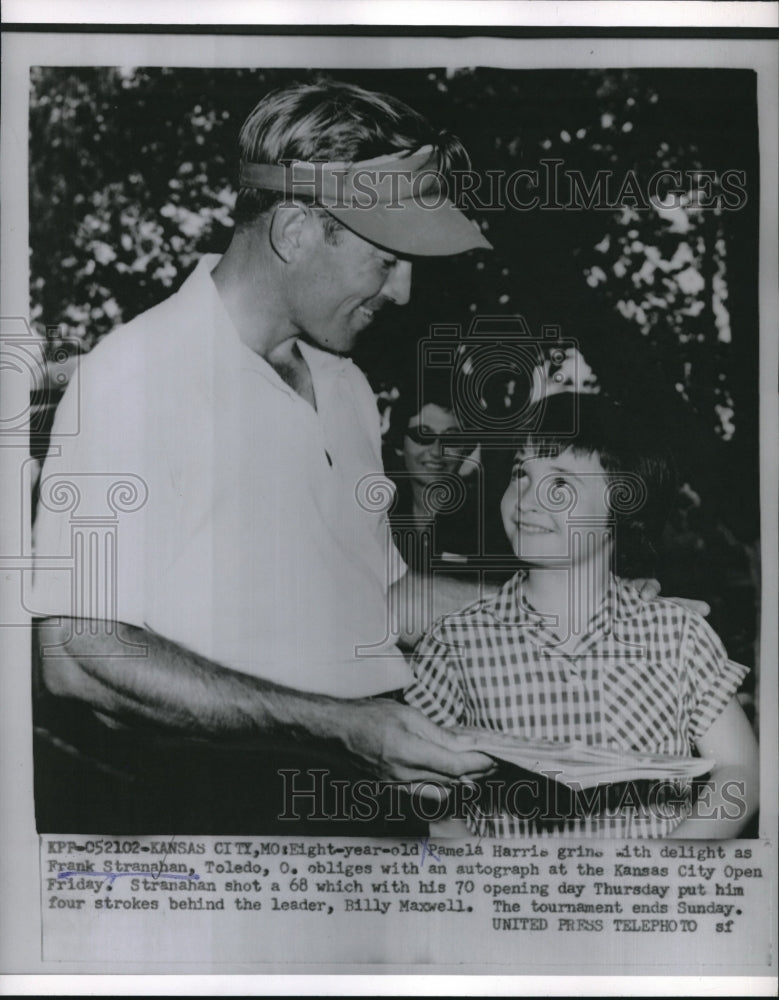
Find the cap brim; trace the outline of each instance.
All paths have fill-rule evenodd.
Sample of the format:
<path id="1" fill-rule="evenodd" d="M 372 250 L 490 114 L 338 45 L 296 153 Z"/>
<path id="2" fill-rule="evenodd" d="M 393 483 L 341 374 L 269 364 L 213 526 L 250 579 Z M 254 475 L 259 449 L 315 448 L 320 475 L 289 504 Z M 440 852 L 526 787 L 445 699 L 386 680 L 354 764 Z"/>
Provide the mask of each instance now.
<path id="1" fill-rule="evenodd" d="M 443 256 L 454 255 L 475 249 L 491 250 L 492 246 L 474 222 L 470 220 L 448 199 L 440 199 L 435 206 L 426 206 L 413 198 L 390 205 L 377 204 L 370 207 L 348 206 L 325 206 L 326 211 L 358 235 L 389 250 L 409 256 Z"/>

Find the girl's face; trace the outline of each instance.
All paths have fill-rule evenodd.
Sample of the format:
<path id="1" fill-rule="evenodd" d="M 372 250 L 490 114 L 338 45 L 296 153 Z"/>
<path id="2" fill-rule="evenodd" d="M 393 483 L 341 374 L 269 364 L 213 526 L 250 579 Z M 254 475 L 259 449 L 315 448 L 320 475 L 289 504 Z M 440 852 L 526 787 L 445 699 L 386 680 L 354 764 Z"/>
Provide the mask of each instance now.
<path id="1" fill-rule="evenodd" d="M 581 454 L 568 449 L 555 457 L 542 457 L 520 451 L 515 457 L 512 477 L 501 504 L 501 512 L 505 531 L 516 555 L 530 564 L 578 563 L 597 558 L 608 558 L 611 552 L 613 520 L 608 504 L 609 478 L 596 455 Z"/>
<path id="2" fill-rule="evenodd" d="M 426 403 L 418 413 L 410 418 L 403 442 L 403 456 L 405 467 L 415 481 L 427 484 L 439 476 L 454 472 L 461 464 L 463 457 L 463 449 L 446 443 L 447 435 L 457 434 L 460 430 L 460 425 L 454 413 L 433 403 Z"/>

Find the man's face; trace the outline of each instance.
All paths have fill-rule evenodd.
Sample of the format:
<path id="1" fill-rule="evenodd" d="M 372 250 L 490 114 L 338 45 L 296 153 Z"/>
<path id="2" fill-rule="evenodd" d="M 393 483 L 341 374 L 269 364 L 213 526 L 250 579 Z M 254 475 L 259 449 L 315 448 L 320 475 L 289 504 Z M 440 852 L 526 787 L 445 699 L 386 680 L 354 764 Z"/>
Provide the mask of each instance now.
<path id="1" fill-rule="evenodd" d="M 461 429 L 458 420 L 454 413 L 433 403 L 427 403 L 409 421 L 403 444 L 403 458 L 406 469 L 417 482 L 428 484 L 438 476 L 445 473 L 452 473 L 462 463 L 462 449 L 453 449 L 446 444 L 447 435 L 455 434 Z"/>
<path id="2" fill-rule="evenodd" d="M 293 291 L 295 318 L 302 331 L 319 347 L 339 353 L 348 353 L 353 347 L 359 333 L 370 325 L 376 312 L 389 302 L 404 306 L 409 301 L 411 282 L 411 263 L 361 238 L 346 228 L 340 228 L 328 239 L 324 230 L 323 219 L 311 212 L 310 221 L 320 231 L 310 230 L 305 255 L 296 273 Z"/>
<path id="3" fill-rule="evenodd" d="M 607 498 L 609 480 L 597 456 L 577 453 L 568 448 L 556 457 L 544 457 L 520 451 L 515 456 L 511 480 L 501 502 L 501 513 L 507 537 L 516 555 L 526 563 L 542 565 L 561 560 L 565 563 L 581 562 L 610 552 L 611 534 L 606 530 L 610 520 Z M 586 520 L 586 524 L 576 525 L 579 520 Z"/>

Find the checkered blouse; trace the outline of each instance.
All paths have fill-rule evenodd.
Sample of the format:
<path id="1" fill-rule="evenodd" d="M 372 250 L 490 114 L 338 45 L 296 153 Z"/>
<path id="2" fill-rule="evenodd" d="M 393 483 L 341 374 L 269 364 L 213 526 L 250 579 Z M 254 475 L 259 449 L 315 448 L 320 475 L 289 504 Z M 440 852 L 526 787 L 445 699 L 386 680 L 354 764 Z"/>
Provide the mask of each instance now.
<path id="1" fill-rule="evenodd" d="M 693 743 L 704 735 L 735 693 L 748 669 L 729 661 L 723 645 L 701 617 L 669 600 L 644 601 L 629 585 L 612 577 L 603 602 L 571 653 L 555 651 L 558 640 L 523 597 L 521 572 L 506 583 L 496 595 L 439 620 L 421 642 L 414 656 L 415 681 L 406 689 L 405 699 L 441 726 L 465 725 L 520 734 L 528 739 L 572 740 L 635 751 L 691 756 Z M 581 815 L 581 808 L 555 813 L 566 818 L 549 823 L 530 817 L 529 810 L 515 807 L 513 816 L 481 795 L 475 807 L 469 807 L 469 828 L 484 836 L 577 835 L 626 838 L 667 836 L 690 812 L 690 797 L 680 806 L 641 804 L 630 789 L 624 796 L 614 796 L 592 815 Z"/>

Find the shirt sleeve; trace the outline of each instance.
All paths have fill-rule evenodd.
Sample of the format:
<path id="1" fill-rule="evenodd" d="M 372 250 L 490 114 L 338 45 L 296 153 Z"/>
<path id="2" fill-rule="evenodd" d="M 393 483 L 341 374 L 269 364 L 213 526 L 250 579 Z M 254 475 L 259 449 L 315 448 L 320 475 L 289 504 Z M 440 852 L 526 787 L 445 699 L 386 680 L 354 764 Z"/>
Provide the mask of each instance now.
<path id="1" fill-rule="evenodd" d="M 420 642 L 414 654 L 411 666 L 414 674 L 414 681 L 404 690 L 404 697 L 407 703 L 417 708 L 438 725 L 451 726 L 463 723 L 465 714 L 465 696 L 459 677 L 458 661 L 454 658 L 452 647 L 446 642 L 440 622 L 435 628 L 426 634 Z"/>
<path id="2" fill-rule="evenodd" d="M 57 410 L 51 436 L 52 444 L 41 474 L 39 498 L 33 534 L 34 572 L 25 599 L 33 616 L 61 616 L 123 621 L 140 627 L 144 624 L 147 570 L 149 496 L 158 492 L 144 460 L 145 428 L 143 404 L 133 394 L 133 372 L 128 373 L 129 364 L 105 364 L 87 356 L 82 362 L 80 378 L 68 388 Z M 111 358 L 115 353 L 113 343 L 104 349 L 99 344 L 94 355 Z"/>
<path id="3" fill-rule="evenodd" d="M 689 721 L 688 733 L 691 739 L 697 740 L 705 734 L 735 694 L 748 672 L 748 668 L 730 660 L 720 639 L 701 617 L 690 614 L 686 620 L 682 651 L 682 664 L 684 672 L 684 699 Z"/>

